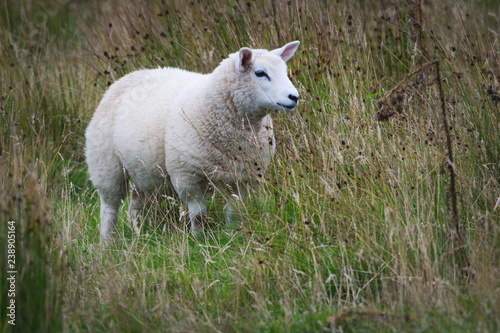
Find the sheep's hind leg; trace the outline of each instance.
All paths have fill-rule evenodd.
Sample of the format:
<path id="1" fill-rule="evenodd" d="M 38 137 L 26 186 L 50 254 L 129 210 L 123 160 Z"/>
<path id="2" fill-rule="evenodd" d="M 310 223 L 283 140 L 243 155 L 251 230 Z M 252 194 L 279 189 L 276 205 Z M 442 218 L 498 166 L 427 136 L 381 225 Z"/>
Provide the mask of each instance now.
<path id="1" fill-rule="evenodd" d="M 139 220 L 141 211 L 145 205 L 147 199 L 145 193 L 134 187 L 132 190 L 130 204 L 128 212 L 130 221 L 132 222 L 133 228 L 137 235 L 141 234 L 140 233 L 140 229 Z"/>
<path id="2" fill-rule="evenodd" d="M 118 215 L 118 211 L 121 201 L 123 197 L 106 198 L 101 194 L 101 203 L 100 214 L 101 222 L 100 227 L 101 243 L 106 244 L 113 240 L 116 230 Z"/>
<path id="3" fill-rule="evenodd" d="M 100 197 L 101 204 L 100 213 L 101 222 L 100 227 L 101 243 L 106 244 L 113 240 L 116 230 L 118 215 L 118 211 L 121 204 L 127 193 L 125 179 L 122 174 L 112 175 L 111 173 L 108 184 L 105 186 L 99 186 L 98 190 Z"/>

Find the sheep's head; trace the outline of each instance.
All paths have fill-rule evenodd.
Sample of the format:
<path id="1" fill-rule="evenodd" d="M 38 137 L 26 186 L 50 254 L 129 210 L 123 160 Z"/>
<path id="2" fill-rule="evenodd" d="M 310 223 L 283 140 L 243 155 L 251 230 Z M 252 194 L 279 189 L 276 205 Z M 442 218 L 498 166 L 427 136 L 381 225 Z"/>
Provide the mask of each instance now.
<path id="1" fill-rule="evenodd" d="M 254 104 L 247 110 L 253 114 L 263 114 L 276 109 L 282 111 L 292 111 L 298 104 L 299 94 L 297 90 L 293 85 L 287 75 L 287 67 L 285 62 L 293 56 L 301 42 L 294 41 L 280 48 L 271 51 L 263 50 L 253 50 L 249 48 L 243 48 L 239 51 L 236 65 L 236 69 L 239 74 L 245 77 L 245 83 L 250 85 L 252 93 L 251 103 Z"/>

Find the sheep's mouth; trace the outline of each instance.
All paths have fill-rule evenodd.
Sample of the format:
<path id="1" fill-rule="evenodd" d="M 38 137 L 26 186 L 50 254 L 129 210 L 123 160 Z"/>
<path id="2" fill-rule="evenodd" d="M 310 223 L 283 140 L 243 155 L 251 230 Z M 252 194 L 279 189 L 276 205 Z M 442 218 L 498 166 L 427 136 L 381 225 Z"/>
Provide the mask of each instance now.
<path id="1" fill-rule="evenodd" d="M 296 105 L 296 104 L 285 105 L 280 103 L 277 103 L 278 106 L 282 109 L 286 111 L 291 111 L 295 109 Z"/>

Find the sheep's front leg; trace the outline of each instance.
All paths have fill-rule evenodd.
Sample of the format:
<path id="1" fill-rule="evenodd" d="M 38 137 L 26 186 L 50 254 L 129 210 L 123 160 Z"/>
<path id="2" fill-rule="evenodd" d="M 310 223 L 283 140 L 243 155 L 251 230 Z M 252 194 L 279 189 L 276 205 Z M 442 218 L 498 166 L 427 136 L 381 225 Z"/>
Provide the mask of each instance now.
<path id="1" fill-rule="evenodd" d="M 244 201 L 248 198 L 249 194 L 249 185 L 241 185 L 237 187 L 237 191 L 233 194 L 232 194 L 224 208 L 225 217 L 226 221 L 226 225 L 232 226 L 236 225 L 237 219 L 239 215 L 240 211 L 236 208 L 238 205 L 238 201 Z"/>
<path id="2" fill-rule="evenodd" d="M 187 204 L 191 226 L 191 233 L 195 236 L 202 232 L 207 220 L 207 212 L 205 196 L 206 187 L 200 182 L 193 181 L 191 182 L 185 182 L 190 177 L 172 177 L 172 183 L 177 193 L 182 201 Z"/>
<path id="3" fill-rule="evenodd" d="M 191 226 L 191 231 L 194 236 L 197 236 L 201 232 L 203 232 L 207 219 L 207 210 L 204 198 L 199 196 L 190 196 L 187 202 L 188 209 Z"/>
<path id="4" fill-rule="evenodd" d="M 232 225 L 234 222 L 234 216 L 235 212 L 234 203 L 227 203 L 224 208 L 224 213 L 227 226 L 228 225 Z"/>

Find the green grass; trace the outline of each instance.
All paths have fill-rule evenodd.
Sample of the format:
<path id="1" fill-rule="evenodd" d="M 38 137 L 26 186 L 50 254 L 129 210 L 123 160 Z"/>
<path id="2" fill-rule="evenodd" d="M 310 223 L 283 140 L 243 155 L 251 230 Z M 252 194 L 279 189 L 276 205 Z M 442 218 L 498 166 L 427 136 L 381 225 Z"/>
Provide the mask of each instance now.
<path id="1" fill-rule="evenodd" d="M 416 15 L 410 1 L 306 1 L 170 1 L 139 2 L 0 1 L 0 236 L 2 245 L 1 311 L 1 332 L 337 332 L 494 332 L 499 331 L 499 207 L 494 208 L 500 195 L 500 115 L 497 102 L 488 87 L 500 95 L 498 37 L 500 14 L 494 1 L 446 1 L 421 7 L 422 29 L 412 26 L 410 18 Z M 274 115 L 278 151 L 269 170 L 247 202 L 241 205 L 241 228 L 217 227 L 196 239 L 186 232 L 185 207 L 175 199 L 155 203 L 146 213 L 146 223 L 138 236 L 126 219 L 127 200 L 120 214 L 117 242 L 104 250 L 99 245 L 99 199 L 87 176 L 83 149 L 85 128 L 108 85 L 134 69 L 172 66 L 208 73 L 229 54 L 244 46 L 272 49 L 292 40 L 301 40 L 299 51 L 289 62 L 289 73 L 302 98 L 296 112 Z M 459 215 L 471 266 L 464 271 L 451 233 L 450 178 L 446 162 L 447 151 L 435 71 L 426 68 L 417 79 L 404 81 L 400 112 L 385 122 L 377 121 L 378 99 L 389 96 L 391 89 L 427 62 L 439 60 L 445 100 L 452 135 Z M 7 224 L 3 221 L 16 221 L 16 327 L 7 324 Z M 217 194 L 210 203 L 210 219 L 222 222 L 224 197 Z"/>

